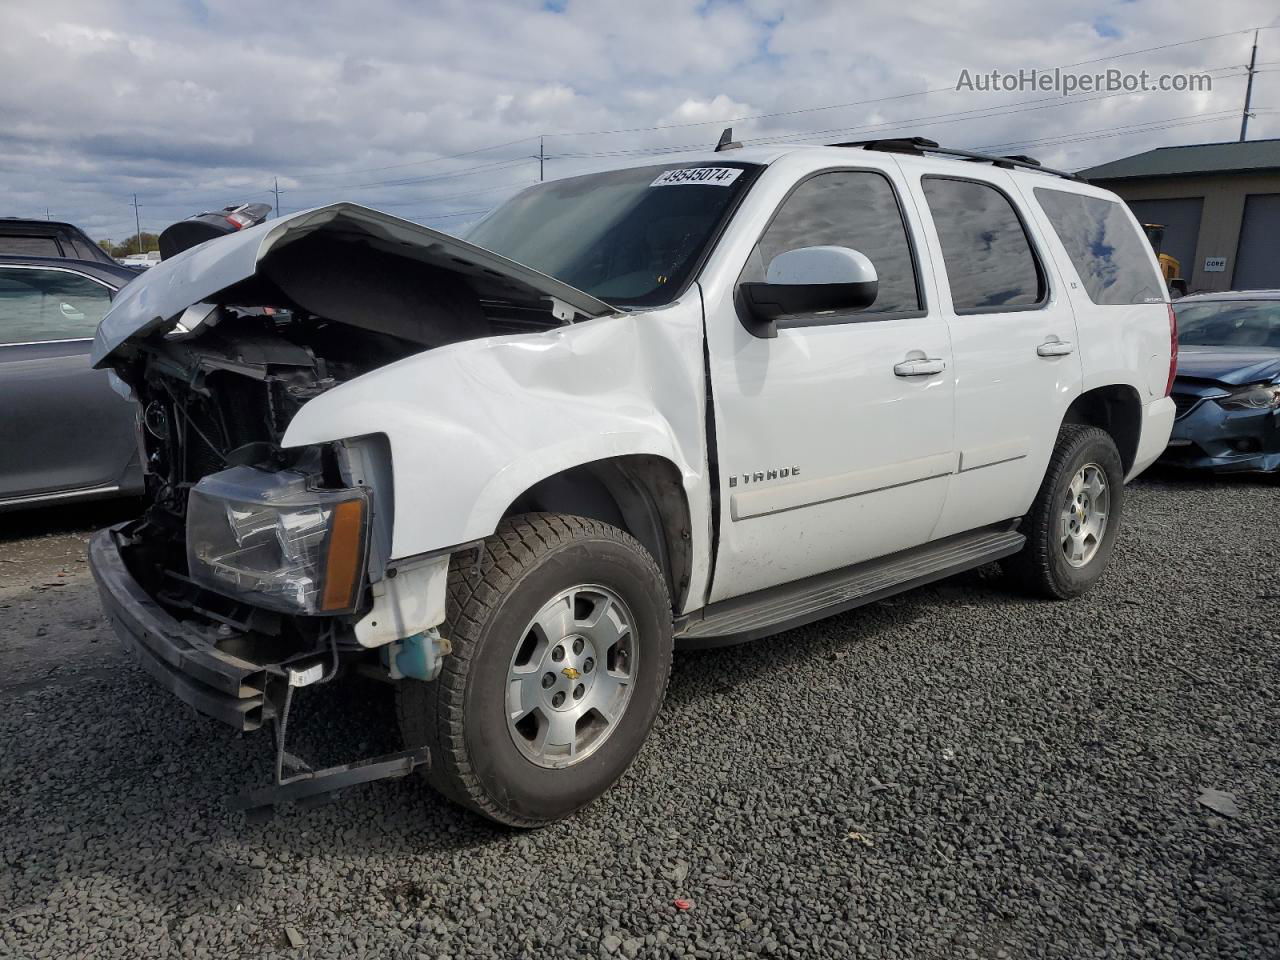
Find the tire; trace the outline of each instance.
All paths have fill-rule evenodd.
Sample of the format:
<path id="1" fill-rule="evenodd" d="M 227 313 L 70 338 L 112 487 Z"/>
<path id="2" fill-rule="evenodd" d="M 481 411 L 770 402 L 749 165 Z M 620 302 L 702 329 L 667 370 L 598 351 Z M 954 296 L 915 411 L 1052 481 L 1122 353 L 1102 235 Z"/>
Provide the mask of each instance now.
<path id="1" fill-rule="evenodd" d="M 432 755 L 426 779 L 448 798 L 499 823 L 533 828 L 569 816 L 599 797 L 626 771 L 647 738 L 665 696 L 673 647 L 671 606 L 663 574 L 649 553 L 631 536 L 605 523 L 573 516 L 533 513 L 507 518 L 479 550 L 454 557 L 449 574 L 445 635 L 453 647 L 436 682 L 401 681 L 396 700 L 405 747 L 428 746 Z M 558 645 L 570 659 L 555 661 L 554 630 L 540 628 L 537 617 L 552 623 L 558 610 L 567 635 Z M 511 697 L 529 697 L 539 705 L 509 726 L 508 709 Z M 602 707 L 572 721 L 573 711 L 590 706 L 598 698 Z M 554 743 L 552 732 L 568 730 L 576 731 Z M 597 666 L 591 658 L 593 638 L 602 661 Z M 607 632 L 624 637 L 606 649 Z M 518 669 L 522 679 L 537 675 L 538 684 L 513 680 Z M 573 700 L 582 684 L 588 684 L 580 701 Z M 554 694 L 563 694 L 558 709 L 552 708 Z M 614 679 L 629 669 L 627 683 Z M 618 714 L 606 724 L 605 713 Z"/>
<path id="2" fill-rule="evenodd" d="M 1004 572 L 1017 586 L 1031 594 L 1053 599 L 1069 599 L 1086 593 L 1102 574 L 1110 557 L 1120 527 L 1125 495 L 1123 466 L 1116 445 L 1109 434 L 1097 427 L 1069 424 L 1062 427 L 1043 481 L 1030 510 L 1022 520 L 1018 530 L 1028 539 L 1024 550 L 1001 562 Z M 1064 541 L 1073 528 L 1064 518 L 1074 479 L 1089 468 L 1097 468 L 1105 485 L 1107 500 L 1105 511 L 1106 523 L 1091 550 L 1069 561 Z M 1087 499 L 1084 508 L 1086 521 L 1095 522 L 1098 511 L 1086 512 L 1093 501 Z"/>

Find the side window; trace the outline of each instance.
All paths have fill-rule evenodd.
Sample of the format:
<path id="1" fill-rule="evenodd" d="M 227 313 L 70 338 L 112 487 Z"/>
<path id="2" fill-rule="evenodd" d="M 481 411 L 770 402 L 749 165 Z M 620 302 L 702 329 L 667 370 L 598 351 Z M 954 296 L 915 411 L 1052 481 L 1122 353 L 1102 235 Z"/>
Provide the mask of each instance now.
<path id="1" fill-rule="evenodd" d="M 83 276 L 61 270 L 16 268 L 0 266 L 0 344 L 90 338 L 110 305 L 110 292 L 106 287 Z"/>
<path id="2" fill-rule="evenodd" d="M 1034 193 L 1074 266 L 1092 303 L 1103 305 L 1144 303 L 1164 300 L 1165 286 L 1151 264 L 1146 241 L 1140 236 L 1119 202 L 1059 190 L 1036 188 Z"/>
<path id="3" fill-rule="evenodd" d="M 0 255 L 17 256 L 34 256 L 59 257 L 63 255 L 56 239 L 51 236 L 6 235 L 0 237 Z"/>
<path id="4" fill-rule="evenodd" d="M 922 186 L 939 238 L 955 311 L 959 313 L 1001 312 L 1011 308 L 1026 308 L 1042 303 L 1046 298 L 1046 284 L 1023 225 L 1010 200 L 999 190 L 987 184 L 939 177 L 924 177 Z"/>
<path id="5" fill-rule="evenodd" d="M 913 313 L 922 309 L 911 249 L 897 198 L 889 179 L 878 173 L 866 171 L 840 171 L 816 175 L 801 183 L 784 202 L 761 238 L 743 280 L 763 280 L 768 264 L 779 254 L 797 248 L 832 244 L 855 249 L 870 258 L 880 279 L 875 302 L 857 315 Z"/>

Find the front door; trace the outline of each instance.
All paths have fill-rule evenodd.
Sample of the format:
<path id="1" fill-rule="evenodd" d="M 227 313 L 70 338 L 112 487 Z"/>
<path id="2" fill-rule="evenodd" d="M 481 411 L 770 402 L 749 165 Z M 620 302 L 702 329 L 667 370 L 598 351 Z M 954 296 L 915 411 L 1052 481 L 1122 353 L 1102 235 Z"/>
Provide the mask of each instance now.
<path id="1" fill-rule="evenodd" d="M 799 247 L 834 245 L 856 249 L 871 259 L 880 280 L 876 301 L 863 310 L 801 318 L 769 340 L 752 334 L 739 315 L 732 283 L 708 296 L 706 317 L 719 491 L 719 543 L 709 601 L 721 600 L 845 566 L 929 541 L 957 461 L 952 440 L 952 356 L 945 319 L 929 303 L 914 255 L 920 241 L 903 215 L 902 186 L 895 171 L 841 169 L 812 174 L 782 199 L 743 267 L 739 282 L 764 280 L 768 264 L 779 254 Z"/>

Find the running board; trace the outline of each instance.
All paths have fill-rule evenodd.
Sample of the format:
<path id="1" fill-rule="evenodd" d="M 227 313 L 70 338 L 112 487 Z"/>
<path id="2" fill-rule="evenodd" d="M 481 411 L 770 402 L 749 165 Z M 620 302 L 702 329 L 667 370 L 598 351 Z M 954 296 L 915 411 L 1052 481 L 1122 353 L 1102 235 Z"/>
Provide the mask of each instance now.
<path id="1" fill-rule="evenodd" d="M 965 533 L 860 564 L 713 604 L 703 610 L 700 618 L 687 620 L 676 634 L 676 642 L 683 648 L 712 647 L 744 642 L 790 629 L 987 564 L 1020 551 L 1026 538 L 1004 524 Z"/>

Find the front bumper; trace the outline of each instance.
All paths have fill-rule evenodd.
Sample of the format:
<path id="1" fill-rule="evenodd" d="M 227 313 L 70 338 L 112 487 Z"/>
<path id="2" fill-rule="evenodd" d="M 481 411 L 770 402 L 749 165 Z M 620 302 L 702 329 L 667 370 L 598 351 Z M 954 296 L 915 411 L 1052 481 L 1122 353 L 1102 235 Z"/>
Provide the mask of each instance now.
<path id="1" fill-rule="evenodd" d="M 220 651 L 204 633 L 183 623 L 159 606 L 134 579 L 121 556 L 119 537 L 123 524 L 96 533 L 89 546 L 89 563 L 99 588 L 102 604 L 118 637 L 159 684 L 200 712 L 230 725 L 241 732 L 260 728 L 268 711 L 265 693 L 268 676 L 265 668 Z"/>
<path id="2" fill-rule="evenodd" d="M 1160 458 L 1161 465 L 1221 472 L 1270 472 L 1280 469 L 1280 410 L 1227 410 L 1209 396 L 1194 400 L 1174 423 L 1169 445 Z"/>

